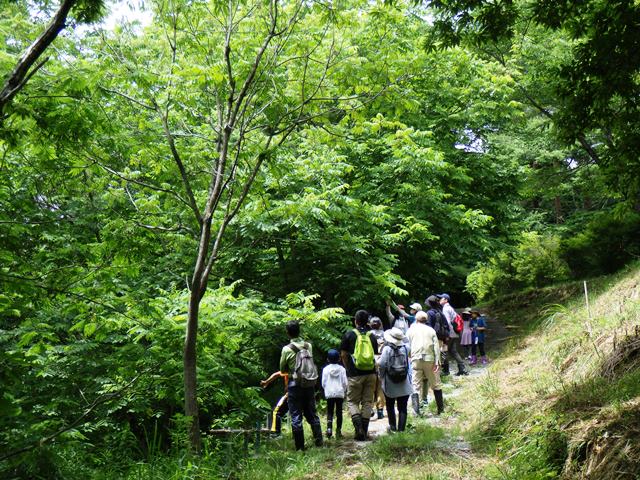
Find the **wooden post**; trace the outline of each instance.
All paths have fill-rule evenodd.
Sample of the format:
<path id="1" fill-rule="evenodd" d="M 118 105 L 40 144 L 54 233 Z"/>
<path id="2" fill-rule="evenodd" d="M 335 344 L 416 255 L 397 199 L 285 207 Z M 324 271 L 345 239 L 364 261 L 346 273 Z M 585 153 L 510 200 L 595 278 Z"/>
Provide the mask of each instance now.
<path id="1" fill-rule="evenodd" d="M 261 422 L 256 422 L 255 438 L 255 442 L 254 446 L 256 455 L 258 452 L 259 454 L 261 435 Z"/>
<path id="2" fill-rule="evenodd" d="M 584 287 L 585 299 L 588 318 L 586 325 L 587 330 L 590 337 L 592 336 L 591 320 L 591 316 L 589 300 L 588 292 L 587 283 L 585 280 L 583 283 Z"/>

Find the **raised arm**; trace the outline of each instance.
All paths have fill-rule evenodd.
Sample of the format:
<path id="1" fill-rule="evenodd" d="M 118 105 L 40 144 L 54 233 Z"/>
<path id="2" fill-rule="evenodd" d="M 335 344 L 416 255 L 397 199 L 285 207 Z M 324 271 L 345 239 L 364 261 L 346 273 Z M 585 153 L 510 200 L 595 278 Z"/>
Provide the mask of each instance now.
<path id="1" fill-rule="evenodd" d="M 260 384 L 262 388 L 265 388 L 283 375 L 281 371 L 275 371 L 270 377 L 265 380 L 261 380 Z"/>
<path id="2" fill-rule="evenodd" d="M 390 302 L 390 300 L 387 300 L 386 303 L 385 310 L 387 317 L 388 321 L 390 322 L 390 326 L 392 327 L 395 320 L 395 317 L 391 311 Z"/>
<path id="3" fill-rule="evenodd" d="M 407 318 L 411 316 L 411 315 L 407 313 L 398 307 L 396 303 L 392 300 L 389 301 L 390 304 L 394 309 L 395 310 L 400 313 L 400 314 L 403 318 Z"/>

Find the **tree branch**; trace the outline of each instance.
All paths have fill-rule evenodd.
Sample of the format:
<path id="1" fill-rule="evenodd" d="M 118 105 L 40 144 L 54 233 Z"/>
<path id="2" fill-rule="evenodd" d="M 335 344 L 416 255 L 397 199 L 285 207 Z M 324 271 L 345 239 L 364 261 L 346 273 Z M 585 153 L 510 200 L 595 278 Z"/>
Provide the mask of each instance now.
<path id="1" fill-rule="evenodd" d="M 202 225 L 203 219 L 196 202 L 186 170 L 175 144 L 174 138 L 169 128 L 168 124 L 167 117 L 158 111 L 161 118 L 165 135 L 175 162 L 178 167 L 184 186 L 185 190 L 187 194 L 188 204 L 193 212 L 199 224 Z"/>
<path id="2" fill-rule="evenodd" d="M 66 26 L 65 22 L 70 11 L 77 2 L 77 0 L 63 0 L 57 11 L 45 30 L 28 48 L 23 54 L 19 60 L 16 66 L 6 80 L 0 93 L 0 119 L 4 108 L 23 87 L 36 71 L 44 65 L 46 59 L 38 64 L 30 74 L 29 72 L 38 59 Z"/>
<path id="3" fill-rule="evenodd" d="M 148 110 L 154 111 L 156 110 L 153 105 L 147 104 L 141 101 L 131 97 L 121 92 L 114 90 L 112 90 L 102 86 L 99 86 L 100 89 L 108 93 L 114 94 L 122 97 Z"/>

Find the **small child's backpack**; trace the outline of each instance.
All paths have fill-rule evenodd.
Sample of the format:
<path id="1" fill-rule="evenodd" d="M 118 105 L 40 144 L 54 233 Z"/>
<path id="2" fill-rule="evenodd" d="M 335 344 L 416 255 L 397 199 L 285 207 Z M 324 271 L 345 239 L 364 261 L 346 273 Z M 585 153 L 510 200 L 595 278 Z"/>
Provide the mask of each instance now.
<path id="1" fill-rule="evenodd" d="M 309 351 L 309 344 L 305 342 L 302 350 L 292 343 L 289 344 L 289 348 L 296 354 L 296 358 L 295 367 L 292 376 L 297 385 L 303 388 L 313 387 L 316 385 L 318 378 L 318 370 Z"/>
<path id="2" fill-rule="evenodd" d="M 439 340 L 444 340 L 449 337 L 449 325 L 441 311 L 437 311 L 435 314 L 435 318 L 433 327 Z"/>
<path id="3" fill-rule="evenodd" d="M 374 356 L 374 351 L 368 334 L 361 334 L 357 329 L 353 329 L 356 335 L 356 340 L 353 357 L 354 366 L 359 370 L 373 370 L 375 365 Z"/>
<path id="4" fill-rule="evenodd" d="M 453 322 L 453 327 L 454 331 L 456 334 L 460 334 L 463 330 L 464 326 L 462 316 L 461 318 L 460 314 L 456 314 L 456 315 Z"/>
<path id="5" fill-rule="evenodd" d="M 390 357 L 387 371 L 387 375 L 393 383 L 403 383 L 407 377 L 409 369 L 407 352 L 404 346 L 389 345 L 392 349 L 393 352 Z"/>

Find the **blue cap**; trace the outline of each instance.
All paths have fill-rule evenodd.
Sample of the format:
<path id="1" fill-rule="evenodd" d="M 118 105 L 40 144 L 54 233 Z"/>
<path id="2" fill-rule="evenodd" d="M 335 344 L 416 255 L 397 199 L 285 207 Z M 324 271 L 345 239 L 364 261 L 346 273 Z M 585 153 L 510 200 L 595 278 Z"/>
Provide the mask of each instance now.
<path id="1" fill-rule="evenodd" d="M 438 297 L 443 298 L 444 298 L 448 301 L 450 301 L 450 296 L 446 293 L 441 293 L 443 294 L 439 294 Z"/>
<path id="2" fill-rule="evenodd" d="M 338 363 L 340 359 L 340 355 L 338 351 L 334 349 L 330 349 L 327 354 L 328 361 L 333 364 Z"/>

